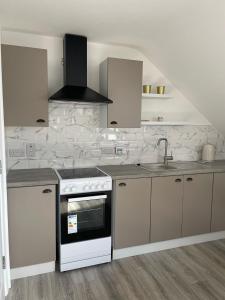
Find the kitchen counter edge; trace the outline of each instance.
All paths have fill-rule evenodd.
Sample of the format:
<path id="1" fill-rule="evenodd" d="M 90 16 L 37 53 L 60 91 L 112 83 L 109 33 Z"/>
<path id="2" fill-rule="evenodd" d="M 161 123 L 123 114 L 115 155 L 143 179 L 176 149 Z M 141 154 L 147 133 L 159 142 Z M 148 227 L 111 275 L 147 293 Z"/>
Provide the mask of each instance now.
<path id="1" fill-rule="evenodd" d="M 112 170 L 109 169 L 112 167 L 116 167 L 112 165 L 98 166 L 99 169 L 105 173 L 112 177 L 113 180 L 127 179 L 138 178 L 147 178 L 158 177 L 173 176 L 192 175 L 196 174 L 217 173 L 221 173 L 225 172 L 225 165 L 217 166 L 206 166 L 205 164 L 204 169 L 200 163 L 199 164 L 199 169 L 197 165 L 196 168 L 188 169 L 165 170 L 159 171 L 148 171 L 142 167 L 139 167 L 136 171 L 131 173 L 133 174 L 129 174 L 129 170 L 126 174 L 124 171 L 120 172 L 119 167 L 118 165 L 118 171 Z"/>
<path id="2" fill-rule="evenodd" d="M 58 184 L 59 181 L 54 169 L 50 168 L 38 168 L 34 169 L 21 169 L 9 170 L 8 174 L 7 175 L 7 188 L 24 187 L 38 186 L 45 185 L 54 185 Z"/>

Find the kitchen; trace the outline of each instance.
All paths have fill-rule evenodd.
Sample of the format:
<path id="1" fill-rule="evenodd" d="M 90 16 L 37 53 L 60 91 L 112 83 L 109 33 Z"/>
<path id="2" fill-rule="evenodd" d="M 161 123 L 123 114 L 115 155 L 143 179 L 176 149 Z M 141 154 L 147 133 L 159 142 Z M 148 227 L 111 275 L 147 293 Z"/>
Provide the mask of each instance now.
<path id="1" fill-rule="evenodd" d="M 42 30 L 22 30 L 22 24 L 16 29 L 5 20 L 1 25 L 3 102 L 4 106 L 7 188 L 9 251 L 5 256 L 5 273 L 9 294 L 7 299 L 62 299 L 70 297 L 74 299 L 194 299 L 224 299 L 225 295 L 223 285 L 225 245 L 225 223 L 224 219 L 225 205 L 225 141 L 222 126 L 214 119 L 199 104 L 189 100 L 190 94 L 176 87 L 177 82 L 171 81 L 151 61 L 151 55 L 125 43 L 106 42 L 104 38 L 89 38 L 89 31 L 74 29 L 67 30 L 61 29 L 58 34 Z M 8 12 L 6 2 L 4 8 L 7 16 L 19 11 Z M 158 92 L 160 86 L 165 86 L 165 92 Z"/>

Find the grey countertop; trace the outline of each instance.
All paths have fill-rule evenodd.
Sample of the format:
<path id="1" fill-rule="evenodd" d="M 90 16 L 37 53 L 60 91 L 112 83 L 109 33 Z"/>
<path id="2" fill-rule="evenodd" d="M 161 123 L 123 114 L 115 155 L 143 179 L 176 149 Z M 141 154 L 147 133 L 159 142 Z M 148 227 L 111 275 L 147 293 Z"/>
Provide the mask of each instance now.
<path id="1" fill-rule="evenodd" d="M 111 165 L 99 166 L 98 168 L 104 172 L 112 177 L 112 179 L 138 178 L 145 177 L 155 177 L 162 176 L 199 174 L 204 173 L 221 172 L 225 172 L 225 160 L 216 160 L 218 161 L 204 163 L 196 162 L 170 162 L 168 166 L 174 167 L 174 169 L 167 169 L 155 170 L 156 164 L 152 164 L 144 163 L 140 165 L 131 164 L 129 165 Z M 37 169 L 29 169 L 9 170 L 7 177 L 7 183 L 8 187 L 15 187 L 30 186 L 41 185 L 58 184 L 58 178 L 54 170 L 50 168 L 39 168 Z"/>
<path id="2" fill-rule="evenodd" d="M 134 164 L 129 164 L 131 165 L 112 165 L 98 166 L 98 168 L 104 172 L 109 175 L 114 179 L 120 178 L 120 177 L 124 178 L 141 177 L 148 177 L 150 172 L 141 167 Z"/>
<path id="3" fill-rule="evenodd" d="M 225 160 L 218 160 L 218 161 L 203 163 L 205 162 L 172 162 L 168 164 L 175 169 L 167 169 L 155 170 L 156 164 L 148 164 L 144 163 L 140 165 L 131 164 L 129 165 L 113 165 L 99 166 L 98 168 L 112 177 L 112 179 L 138 178 L 143 177 L 152 177 L 177 175 L 185 175 L 206 173 L 219 172 L 225 172 Z"/>
<path id="4" fill-rule="evenodd" d="M 16 187 L 30 186 L 43 185 L 58 184 L 58 178 L 54 170 L 50 168 L 39 168 L 37 169 L 26 169 L 10 170 L 7 175 L 7 188 Z"/>

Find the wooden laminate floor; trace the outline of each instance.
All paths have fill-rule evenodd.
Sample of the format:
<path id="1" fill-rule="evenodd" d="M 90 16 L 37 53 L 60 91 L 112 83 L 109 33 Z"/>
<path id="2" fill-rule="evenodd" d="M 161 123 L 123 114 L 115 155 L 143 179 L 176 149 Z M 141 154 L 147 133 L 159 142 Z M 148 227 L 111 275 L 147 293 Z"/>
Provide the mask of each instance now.
<path id="1" fill-rule="evenodd" d="M 114 261 L 112 263 L 63 273 L 51 273 L 13 281 L 12 286 L 7 300 L 37 300 L 41 299 L 50 300 L 62 300 L 66 299 L 81 300 L 104 300 L 111 299 L 115 300 L 120 299 L 124 300 L 159 299 L 165 299 L 178 300 L 189 299 L 193 300 L 198 299 L 206 300 L 211 299 L 225 299 L 225 240 L 222 240 L 153 253 Z"/>

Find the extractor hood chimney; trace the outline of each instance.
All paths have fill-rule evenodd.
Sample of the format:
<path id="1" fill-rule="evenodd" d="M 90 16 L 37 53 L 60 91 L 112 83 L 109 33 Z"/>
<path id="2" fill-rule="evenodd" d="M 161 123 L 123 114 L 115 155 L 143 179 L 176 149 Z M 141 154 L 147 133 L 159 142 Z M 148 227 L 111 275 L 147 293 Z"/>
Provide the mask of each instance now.
<path id="1" fill-rule="evenodd" d="M 113 101 L 100 94 L 93 90 L 87 87 L 87 37 L 70 34 L 66 34 L 64 38 L 64 86 L 49 98 L 49 101 L 58 101 L 73 102 L 88 103 L 112 103 Z"/>

